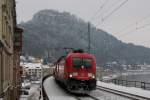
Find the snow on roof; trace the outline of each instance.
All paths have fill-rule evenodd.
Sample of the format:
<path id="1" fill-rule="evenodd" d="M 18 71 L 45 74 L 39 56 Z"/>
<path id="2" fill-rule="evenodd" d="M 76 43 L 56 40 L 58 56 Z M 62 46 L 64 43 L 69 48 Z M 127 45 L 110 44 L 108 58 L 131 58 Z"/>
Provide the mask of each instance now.
<path id="1" fill-rule="evenodd" d="M 26 58 L 24 56 L 20 56 L 21 61 L 22 60 L 26 60 Z"/>
<path id="2" fill-rule="evenodd" d="M 27 69 L 38 69 L 47 68 L 51 68 L 47 65 L 43 65 L 40 63 L 20 63 L 20 65 Z"/>
<path id="3" fill-rule="evenodd" d="M 143 89 L 133 87 L 129 87 L 121 86 L 110 83 L 106 83 L 99 81 L 98 80 L 97 85 L 100 86 L 105 87 L 111 89 L 119 91 L 126 93 L 128 93 L 140 96 L 150 98 L 150 91 L 146 90 L 141 90 Z"/>
<path id="4" fill-rule="evenodd" d="M 50 68 L 50 66 L 48 65 L 42 65 L 43 68 Z"/>
<path id="5" fill-rule="evenodd" d="M 25 68 L 30 69 L 42 69 L 41 65 L 43 64 L 39 63 L 24 63 L 21 65 Z"/>

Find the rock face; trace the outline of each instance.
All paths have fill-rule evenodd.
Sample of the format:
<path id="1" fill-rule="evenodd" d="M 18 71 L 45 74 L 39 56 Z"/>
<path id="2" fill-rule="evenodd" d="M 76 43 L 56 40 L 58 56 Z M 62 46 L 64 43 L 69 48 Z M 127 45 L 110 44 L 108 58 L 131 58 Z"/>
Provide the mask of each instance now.
<path id="1" fill-rule="evenodd" d="M 23 52 L 26 54 L 34 56 L 41 57 L 45 55 L 48 50 L 50 54 L 50 55 L 55 58 L 56 58 L 64 54 L 64 50 L 60 48 L 68 47 L 77 48 L 81 48 L 85 49 L 89 46 L 88 45 L 87 23 L 85 22 L 81 19 L 76 17 L 76 16 L 66 12 L 60 12 L 52 10 L 43 10 L 35 14 L 31 20 L 25 23 L 20 23 L 20 26 L 24 28 L 23 41 L 24 39 Z M 116 38 L 108 33 L 102 30 L 98 29 L 93 26 L 92 25 L 91 32 L 91 48 L 92 46 L 91 52 L 95 54 L 97 59 L 98 64 L 103 65 L 107 63 L 107 62 L 111 62 L 115 61 L 122 64 L 125 63 L 131 64 L 135 64 L 150 63 L 150 49 L 141 46 L 137 46 L 133 44 L 127 44 L 120 41 Z"/>

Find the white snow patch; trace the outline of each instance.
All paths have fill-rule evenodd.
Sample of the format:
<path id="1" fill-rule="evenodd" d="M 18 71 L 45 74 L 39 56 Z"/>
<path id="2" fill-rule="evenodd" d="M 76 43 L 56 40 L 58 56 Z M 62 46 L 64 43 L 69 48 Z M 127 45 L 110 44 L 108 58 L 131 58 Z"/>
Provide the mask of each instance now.
<path id="1" fill-rule="evenodd" d="M 106 83 L 99 81 L 98 80 L 97 85 L 100 86 L 105 87 L 111 89 L 123 92 L 128 93 L 135 95 L 141 96 L 144 97 L 150 98 L 150 91 L 146 90 L 143 90 L 139 88 L 131 87 L 120 86 L 110 83 Z"/>
<path id="2" fill-rule="evenodd" d="M 31 85 L 31 83 L 29 81 L 28 83 L 24 82 L 23 84 L 22 82 L 22 87 L 30 87 Z"/>

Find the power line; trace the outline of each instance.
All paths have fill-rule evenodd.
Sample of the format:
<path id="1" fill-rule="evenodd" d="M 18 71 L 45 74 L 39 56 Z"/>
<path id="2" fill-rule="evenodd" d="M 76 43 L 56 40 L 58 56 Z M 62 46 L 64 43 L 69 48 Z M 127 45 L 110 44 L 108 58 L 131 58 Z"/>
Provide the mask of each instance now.
<path id="1" fill-rule="evenodd" d="M 88 23 L 88 41 L 89 39 L 88 43 L 89 41 L 88 46 L 88 50 L 90 54 L 91 46 L 91 26 L 89 22 Z"/>
<path id="2" fill-rule="evenodd" d="M 129 25 L 127 26 L 129 27 L 125 27 L 124 30 L 127 29 L 127 28 L 133 26 L 131 25 L 136 25 L 136 27 L 128 32 L 125 33 L 120 35 L 120 36 L 124 36 L 130 34 L 130 33 L 135 31 L 138 30 L 142 29 L 148 26 L 149 24 L 150 26 L 150 23 L 147 23 L 139 27 L 138 28 L 138 24 L 147 19 L 150 17 L 150 14 L 148 14 L 148 15 L 142 18 L 141 20 L 137 21 L 136 22 Z M 117 32 L 120 33 L 122 32 Z M 122 31 L 123 31 L 123 30 L 122 29 Z"/>
<path id="3" fill-rule="evenodd" d="M 108 19 L 112 14 L 118 10 L 126 3 L 127 3 L 128 0 L 123 1 L 118 7 L 117 7 L 111 12 L 102 19 L 102 22 Z M 96 25 L 96 28 L 99 24 L 100 25 L 100 23 Z"/>
<path id="4" fill-rule="evenodd" d="M 103 13 L 106 13 L 110 11 L 117 3 L 117 2 L 121 0 L 118 0 L 115 2 L 111 5 L 110 4 L 110 8 L 109 6 L 107 10 L 102 12 L 101 15 L 101 16 L 105 14 Z M 103 18 L 102 17 L 102 19 L 103 19 Z"/>
<path id="5" fill-rule="evenodd" d="M 92 21 L 100 11 L 101 12 L 105 5 L 107 5 L 107 4 L 109 0 L 105 0 L 105 1 L 99 8 L 93 15 L 91 18 Z"/>
<path id="6" fill-rule="evenodd" d="M 132 26 L 135 25 L 136 25 L 136 28 L 138 24 L 149 18 L 150 18 L 150 13 L 138 21 L 135 22 L 128 25 L 122 29 L 118 32 L 115 34 L 118 34 L 122 32 L 127 29 L 127 28 Z"/>
<path id="7" fill-rule="evenodd" d="M 116 8 L 106 16 L 105 16 L 103 20 L 104 20 L 108 19 L 111 15 L 119 9 L 126 3 L 127 3 L 128 0 L 126 0 L 123 2 Z"/>
<path id="8" fill-rule="evenodd" d="M 115 1 L 112 5 L 109 6 L 111 7 L 107 7 L 109 8 L 105 11 L 101 13 L 106 13 L 110 11 L 118 2 L 119 1 L 121 0 L 119 0 Z"/>
<path id="9" fill-rule="evenodd" d="M 124 36 L 126 36 L 130 34 L 134 34 L 132 32 L 143 29 L 144 28 L 150 25 L 150 21 L 149 23 L 147 23 L 141 26 L 135 28 L 131 30 L 130 31 L 120 35 L 119 37 Z"/>

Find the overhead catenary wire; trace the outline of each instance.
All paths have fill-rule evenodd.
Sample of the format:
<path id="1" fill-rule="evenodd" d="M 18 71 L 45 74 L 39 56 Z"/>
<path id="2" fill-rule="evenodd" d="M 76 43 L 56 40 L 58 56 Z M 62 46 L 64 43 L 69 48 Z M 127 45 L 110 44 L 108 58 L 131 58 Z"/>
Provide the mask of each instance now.
<path id="1" fill-rule="evenodd" d="M 149 14 L 140 19 L 140 20 L 130 24 L 126 26 L 119 31 L 114 34 L 119 34 L 123 32 L 123 31 L 127 31 L 126 30 L 134 25 L 137 27 L 140 23 L 148 19 L 149 17 L 150 19 L 150 12 Z"/>
<path id="2" fill-rule="evenodd" d="M 120 3 L 119 4 L 119 5 L 112 10 L 109 14 L 103 17 L 102 18 L 101 22 L 103 22 L 108 19 L 111 15 L 121 8 L 124 4 L 126 4 L 128 0 L 126 0 Z M 109 50 L 111 49 L 110 43 L 109 45 L 110 41 L 109 43 L 110 39 L 108 39 L 108 44 L 106 45 L 107 49 L 107 54 L 111 55 L 109 54 Z M 96 26 L 96 27 L 101 24 L 103 23 L 98 23 Z M 116 5 L 115 2 L 112 7 Z M 108 9 L 107 11 L 109 11 Z M 102 15 L 101 14 L 101 16 L 102 16 Z"/>
<path id="3" fill-rule="evenodd" d="M 150 22 L 146 23 L 145 23 L 147 19 L 149 19 L 150 18 L 150 14 L 149 14 L 145 16 L 139 20 L 135 21 L 135 22 L 130 24 L 121 30 L 121 32 L 120 32 L 118 32 L 120 36 L 118 37 L 121 37 L 136 33 L 136 31 L 141 30 L 149 26 L 150 26 Z M 126 0 L 124 1 L 117 7 L 113 10 L 111 11 L 113 12 L 111 12 L 107 15 L 103 17 L 101 22 L 104 22 L 105 21 L 119 9 L 130 0 Z M 126 30 L 125 33 L 120 35 L 120 33 L 123 31 Z M 96 27 L 100 25 L 101 24 L 103 23 L 98 23 L 96 26 Z M 131 26 L 136 26 L 134 28 Z M 106 9 L 105 12 L 104 13 L 106 13 Z M 102 13 L 104 12 L 100 12 Z"/>
<path id="4" fill-rule="evenodd" d="M 119 3 L 117 2 L 121 0 L 116 0 L 118 1 L 113 2 L 113 4 L 112 4 L 108 7 L 109 8 L 105 10 L 107 11 L 102 10 L 104 11 L 100 12 L 100 15 L 97 17 L 101 16 L 102 18 L 100 19 L 103 19 L 103 15 L 110 11 L 112 8 L 113 10 L 113 7 L 117 4 Z"/>
<path id="5" fill-rule="evenodd" d="M 128 0 L 123 1 L 119 6 L 118 6 L 114 9 L 107 15 L 102 19 L 102 22 L 103 22 L 108 19 L 112 14 L 113 16 L 113 12 L 114 13 L 118 10 L 125 4 L 126 4 Z M 96 26 L 96 27 L 100 25 L 101 23 L 98 23 Z"/>
<path id="6" fill-rule="evenodd" d="M 125 34 L 122 34 L 120 36 L 125 35 L 140 29 L 139 30 L 142 29 L 148 26 L 148 25 L 150 25 L 150 23 L 147 23 L 143 25 L 138 27 L 139 23 L 143 22 L 144 20 L 148 19 L 150 17 L 150 14 L 149 14 L 138 21 L 137 21 L 135 23 L 132 23 L 127 26 L 120 31 L 126 30 L 128 27 L 131 27 L 131 26 L 135 25 L 135 28 L 125 33 Z M 114 12 L 121 8 L 124 4 L 127 3 L 127 1 L 129 1 L 129 0 L 126 0 L 121 3 L 118 7 L 116 7 L 112 12 L 109 13 L 108 15 L 107 15 L 101 20 L 104 21 L 107 20 Z M 100 9 L 98 10 L 97 13 L 95 13 L 96 16 L 98 14 L 98 12 Z M 96 27 L 102 23 L 97 24 Z M 117 32 L 117 33 L 121 33 L 121 32 Z M 113 7 L 115 3 L 113 4 Z M 101 8 L 101 7 L 100 7 Z M 101 9 L 102 10 L 102 9 Z"/>
<path id="7" fill-rule="evenodd" d="M 150 22 L 148 23 L 147 23 L 141 26 L 137 27 L 136 27 L 133 29 L 123 34 L 119 35 L 119 37 L 128 36 L 126 35 L 133 34 L 133 32 L 140 30 L 148 26 L 150 26 Z"/>
<path id="8" fill-rule="evenodd" d="M 116 8 L 106 16 L 105 16 L 103 20 L 106 20 L 108 18 L 115 12 L 119 9 L 126 3 L 127 3 L 128 0 L 126 0 L 123 2 Z"/>
<path id="9" fill-rule="evenodd" d="M 98 9 L 93 15 L 91 18 L 91 20 L 95 20 L 94 19 L 98 14 L 99 13 L 100 13 L 107 4 L 109 0 L 105 0 L 105 1 Z"/>
<path id="10" fill-rule="evenodd" d="M 118 1 L 113 2 L 113 4 L 108 7 L 109 8 L 105 10 L 107 11 L 103 11 L 102 14 L 109 12 L 112 8 L 113 9 L 114 6 L 117 5 L 120 0 L 116 0 Z M 122 1 L 121 0 L 121 2 L 122 2 Z"/>

